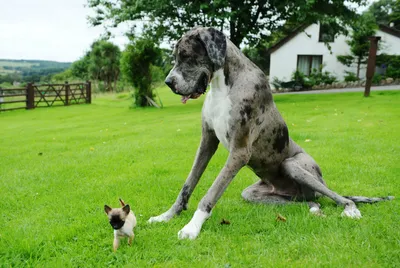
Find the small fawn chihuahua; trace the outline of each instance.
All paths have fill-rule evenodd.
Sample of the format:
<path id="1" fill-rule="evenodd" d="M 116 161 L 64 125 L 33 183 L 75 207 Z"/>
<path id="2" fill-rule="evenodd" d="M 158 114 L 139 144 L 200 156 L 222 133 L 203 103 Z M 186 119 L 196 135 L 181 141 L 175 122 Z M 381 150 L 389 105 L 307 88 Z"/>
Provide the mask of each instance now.
<path id="1" fill-rule="evenodd" d="M 107 214 L 110 223 L 114 230 L 114 234 L 113 249 L 115 251 L 117 250 L 120 244 L 120 237 L 129 237 L 128 242 L 129 246 L 130 246 L 134 237 L 133 229 L 136 225 L 136 218 L 134 214 L 131 210 L 129 205 L 124 203 L 124 201 L 120 198 L 119 200 L 122 208 L 112 208 L 106 205 L 104 207 L 105 213 Z"/>

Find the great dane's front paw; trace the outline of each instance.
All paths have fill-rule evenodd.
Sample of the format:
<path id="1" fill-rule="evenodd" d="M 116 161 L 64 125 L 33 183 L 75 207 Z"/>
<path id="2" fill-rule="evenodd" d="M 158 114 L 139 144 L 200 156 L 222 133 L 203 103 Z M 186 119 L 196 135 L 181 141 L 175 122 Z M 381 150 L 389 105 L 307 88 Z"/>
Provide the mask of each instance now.
<path id="1" fill-rule="evenodd" d="M 355 204 L 350 204 L 346 205 L 344 210 L 341 215 L 343 217 L 347 217 L 355 219 L 360 219 L 362 217 L 360 212 L 357 208 Z"/>
<path id="2" fill-rule="evenodd" d="M 148 220 L 148 223 L 163 222 L 168 222 L 173 216 L 170 215 L 170 213 L 166 212 L 158 216 L 152 217 Z"/>
<path id="3" fill-rule="evenodd" d="M 192 240 L 196 239 L 200 232 L 200 228 L 199 228 L 194 225 L 189 223 L 182 229 L 178 232 L 178 238 L 181 239 L 188 239 Z"/>

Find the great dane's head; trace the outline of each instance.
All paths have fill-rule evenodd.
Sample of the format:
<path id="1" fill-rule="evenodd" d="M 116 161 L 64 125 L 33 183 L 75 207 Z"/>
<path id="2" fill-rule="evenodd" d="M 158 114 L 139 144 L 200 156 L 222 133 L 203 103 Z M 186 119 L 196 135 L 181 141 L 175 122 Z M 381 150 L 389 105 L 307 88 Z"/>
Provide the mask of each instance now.
<path id="1" fill-rule="evenodd" d="M 190 98 L 195 99 L 205 92 L 214 72 L 224 66 L 227 46 L 226 38 L 223 33 L 212 28 L 208 28 L 198 27 L 186 33 L 178 41 L 174 48 L 174 52 L 175 65 L 166 78 L 165 83 L 171 88 L 173 92 L 182 96 L 182 102 L 185 103 Z"/>

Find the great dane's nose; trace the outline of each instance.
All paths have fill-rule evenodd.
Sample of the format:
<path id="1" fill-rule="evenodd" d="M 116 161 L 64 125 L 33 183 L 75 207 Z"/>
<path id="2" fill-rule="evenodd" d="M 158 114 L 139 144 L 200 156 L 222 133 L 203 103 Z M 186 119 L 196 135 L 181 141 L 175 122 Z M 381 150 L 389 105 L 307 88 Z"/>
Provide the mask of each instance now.
<path id="1" fill-rule="evenodd" d="M 165 84 L 169 87 L 170 87 L 173 92 L 176 93 L 176 90 L 174 84 L 173 78 L 169 77 L 167 77 L 165 81 Z"/>

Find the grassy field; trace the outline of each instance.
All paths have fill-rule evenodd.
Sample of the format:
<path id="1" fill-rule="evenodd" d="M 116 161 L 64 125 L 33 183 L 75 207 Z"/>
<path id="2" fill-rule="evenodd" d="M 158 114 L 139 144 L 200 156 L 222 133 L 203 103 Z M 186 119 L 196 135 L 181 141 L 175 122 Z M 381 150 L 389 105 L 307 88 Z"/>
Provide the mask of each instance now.
<path id="1" fill-rule="evenodd" d="M 165 211 L 175 199 L 190 169 L 200 139 L 200 110 L 204 98 L 182 105 L 179 98 L 162 87 L 159 91 L 165 107 L 161 109 L 129 109 L 131 102 L 128 94 L 94 96 L 92 104 L 16 111 L 0 113 L 0 210 L 0 266 L 65 267 L 103 267 L 107 266 L 128 267 L 280 267 L 294 266 L 309 267 L 400 267 L 400 204 L 398 200 L 370 205 L 359 205 L 363 218 L 357 221 L 339 217 L 343 209 L 326 198 L 320 198 L 326 218 L 311 216 L 306 205 L 301 203 L 287 206 L 254 205 L 244 202 L 240 196 L 241 191 L 258 179 L 246 168 L 240 172 L 219 201 L 196 241 L 177 240 L 177 232 L 189 221 L 201 199 L 225 162 L 228 153 L 221 147 L 216 153 L 192 197 L 187 211 L 165 224 L 147 225 L 148 218 Z M 400 196 L 400 162 L 400 91 L 373 92 L 371 98 L 363 98 L 361 93 L 324 94 L 318 95 L 276 95 L 275 101 L 288 125 L 291 137 L 319 162 L 329 187 L 344 195 L 384 196 L 389 195 Z M 103 211 L 103 205 L 117 206 L 119 196 L 131 205 L 137 217 L 136 237 L 131 248 L 123 243 L 117 253 L 112 252 L 112 230 Z M 275 221 L 278 213 L 287 218 L 287 222 Z M 231 225 L 220 225 L 222 219 L 230 221 Z"/>

